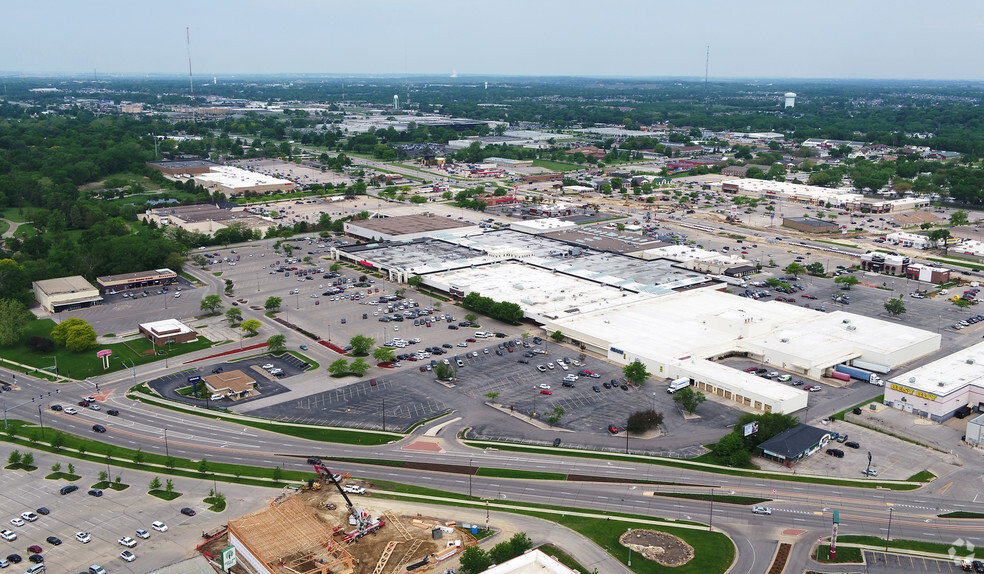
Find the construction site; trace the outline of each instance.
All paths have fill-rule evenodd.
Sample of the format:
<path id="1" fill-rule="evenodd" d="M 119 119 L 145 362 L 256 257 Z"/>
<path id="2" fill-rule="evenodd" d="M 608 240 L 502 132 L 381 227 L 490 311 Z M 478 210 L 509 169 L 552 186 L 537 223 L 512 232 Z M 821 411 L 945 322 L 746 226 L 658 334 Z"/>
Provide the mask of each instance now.
<path id="1" fill-rule="evenodd" d="M 477 542 L 467 527 L 449 520 L 418 515 L 402 516 L 392 511 L 383 499 L 372 500 L 365 488 L 372 485 L 333 474 L 319 461 L 308 461 L 313 463 L 319 478 L 296 488 L 287 488 L 266 509 L 230 521 L 221 533 L 216 532 L 200 549 L 208 558 L 218 557 L 230 546 L 236 549 L 236 564 L 227 571 L 237 574 L 384 574 L 412 572 L 444 572 L 443 564 Z"/>

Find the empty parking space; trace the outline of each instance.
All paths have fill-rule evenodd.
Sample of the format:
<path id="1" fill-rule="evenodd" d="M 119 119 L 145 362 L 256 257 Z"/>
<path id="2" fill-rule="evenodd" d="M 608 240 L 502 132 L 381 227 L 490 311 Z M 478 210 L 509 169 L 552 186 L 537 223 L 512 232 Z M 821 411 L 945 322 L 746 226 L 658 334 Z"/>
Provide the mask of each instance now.
<path id="1" fill-rule="evenodd" d="M 881 552 L 864 552 L 867 565 L 866 571 L 872 574 L 879 573 L 887 574 L 901 572 L 952 573 L 962 572 L 961 566 L 953 560 L 946 560 L 898 555 Z"/>

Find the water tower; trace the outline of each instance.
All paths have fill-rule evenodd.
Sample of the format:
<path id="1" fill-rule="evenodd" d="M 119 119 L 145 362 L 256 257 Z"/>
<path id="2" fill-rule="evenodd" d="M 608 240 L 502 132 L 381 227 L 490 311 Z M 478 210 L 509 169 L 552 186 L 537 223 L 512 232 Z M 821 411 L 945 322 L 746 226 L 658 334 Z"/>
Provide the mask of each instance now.
<path id="1" fill-rule="evenodd" d="M 393 108 L 396 112 L 400 110 L 399 101 L 399 96 L 394 94 L 393 99 Z"/>
<path id="2" fill-rule="evenodd" d="M 796 93 L 788 92 L 784 94 L 785 101 L 784 108 L 793 108 L 795 104 Z"/>

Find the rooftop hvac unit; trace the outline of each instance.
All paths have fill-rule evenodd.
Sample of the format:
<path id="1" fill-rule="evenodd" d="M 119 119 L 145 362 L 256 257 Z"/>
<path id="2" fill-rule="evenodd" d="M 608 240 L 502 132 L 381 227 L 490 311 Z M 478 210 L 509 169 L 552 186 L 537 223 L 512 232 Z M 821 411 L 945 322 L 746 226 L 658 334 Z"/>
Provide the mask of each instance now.
<path id="1" fill-rule="evenodd" d="M 847 330 L 852 331 L 856 330 L 856 326 L 850 325 L 847 328 Z"/>
<path id="2" fill-rule="evenodd" d="M 851 319 L 845 319 L 841 322 L 847 324 L 851 322 Z"/>
<path id="3" fill-rule="evenodd" d="M 916 382 L 916 378 L 914 377 L 910 377 L 908 380 L 908 381 L 910 384 L 914 384 Z"/>
<path id="4" fill-rule="evenodd" d="M 781 341 L 783 343 L 788 343 L 789 341 L 789 339 L 787 338 L 782 338 Z"/>
<path id="5" fill-rule="evenodd" d="M 976 359 L 970 358 L 966 360 L 967 365 L 968 364 L 974 364 Z"/>
<path id="6" fill-rule="evenodd" d="M 944 387 L 946 383 L 942 381 L 941 381 L 937 383 L 938 388 L 939 387 Z"/>

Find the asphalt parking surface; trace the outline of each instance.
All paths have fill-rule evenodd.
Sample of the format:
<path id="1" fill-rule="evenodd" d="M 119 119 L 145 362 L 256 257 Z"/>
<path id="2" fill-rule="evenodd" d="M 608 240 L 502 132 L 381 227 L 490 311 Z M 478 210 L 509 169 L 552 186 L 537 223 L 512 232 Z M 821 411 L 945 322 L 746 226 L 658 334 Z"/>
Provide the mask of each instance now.
<path id="1" fill-rule="evenodd" d="M 890 554 L 882 552 L 873 552 L 865 551 L 864 555 L 867 566 L 865 572 L 872 574 L 882 573 L 887 574 L 902 572 L 952 573 L 962 572 L 961 566 L 953 560 L 946 560 Z"/>
<path id="2" fill-rule="evenodd" d="M 304 371 L 306 363 L 294 356 L 286 353 L 281 356 L 266 355 L 250 357 L 241 361 L 203 364 L 194 370 L 171 374 L 147 382 L 148 385 L 163 397 L 179 402 L 202 406 L 206 406 L 206 401 L 179 394 L 177 390 L 190 385 L 188 378 L 195 376 L 205 377 L 214 374 L 216 370 L 221 368 L 223 373 L 239 369 L 256 380 L 259 393 L 238 400 L 224 399 L 215 401 L 209 400 L 207 406 L 226 407 L 247 402 L 252 399 L 284 393 L 290 390 L 279 381 L 281 380 L 262 369 L 262 365 L 271 364 L 283 370 L 285 378 L 299 374 Z"/>

